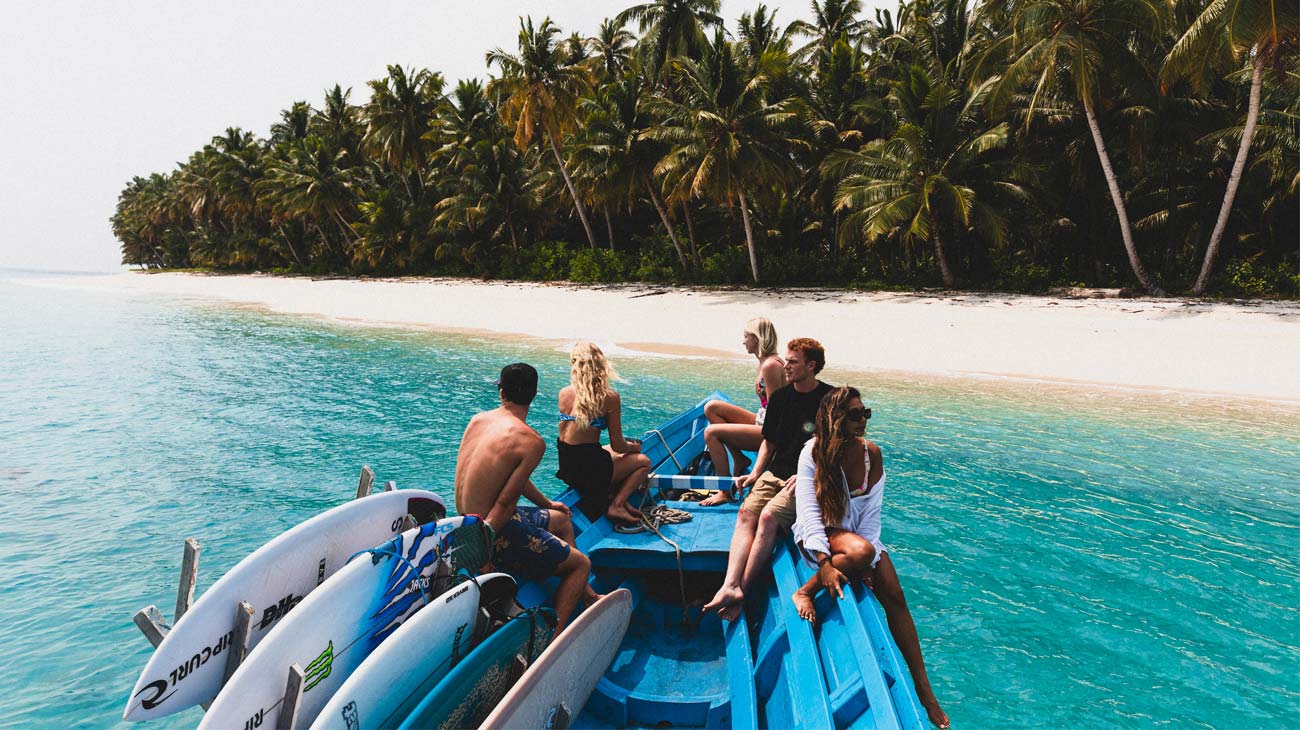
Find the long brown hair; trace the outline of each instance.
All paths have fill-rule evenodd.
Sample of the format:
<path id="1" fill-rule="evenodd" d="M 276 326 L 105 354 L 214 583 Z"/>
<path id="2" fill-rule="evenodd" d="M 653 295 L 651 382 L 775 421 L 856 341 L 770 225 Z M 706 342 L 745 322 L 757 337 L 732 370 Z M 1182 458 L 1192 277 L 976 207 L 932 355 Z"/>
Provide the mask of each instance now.
<path id="1" fill-rule="evenodd" d="M 821 402 L 815 420 L 815 441 L 813 452 L 815 467 L 815 493 L 824 524 L 828 526 L 840 526 L 847 509 L 848 493 L 839 479 L 843 475 L 841 463 L 855 437 L 847 417 L 848 404 L 855 399 L 860 399 L 860 391 L 850 386 L 844 386 L 827 393 Z"/>

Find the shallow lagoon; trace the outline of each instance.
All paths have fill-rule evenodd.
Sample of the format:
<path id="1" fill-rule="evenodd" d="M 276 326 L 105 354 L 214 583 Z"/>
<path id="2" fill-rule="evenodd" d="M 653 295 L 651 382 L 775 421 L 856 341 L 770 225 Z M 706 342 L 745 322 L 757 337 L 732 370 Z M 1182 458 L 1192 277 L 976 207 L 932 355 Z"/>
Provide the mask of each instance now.
<path id="1" fill-rule="evenodd" d="M 958 727 L 1260 727 L 1295 719 L 1300 703 L 1300 439 L 1300 414 L 1281 407 L 1114 390 L 1092 391 L 1001 381 L 957 381 L 836 373 L 826 379 L 864 386 L 875 412 L 869 431 L 884 451 L 889 474 L 884 533 L 907 590 L 937 693 Z M 542 392 L 529 422 L 554 441 L 554 394 L 567 379 L 566 354 L 547 344 L 342 326 L 205 303 L 96 290 L 93 276 L 52 287 L 34 275 L 5 272 L 0 278 L 0 524 L 0 586 L 1 725 L 53 728 L 114 725 L 150 648 L 129 619 L 150 602 L 171 613 L 182 539 L 191 535 L 202 542 L 199 591 L 249 551 L 300 520 L 349 498 L 362 463 L 404 486 L 430 486 L 448 495 L 457 438 L 472 412 L 495 403 L 494 374 L 503 362 L 526 358 L 541 370 Z M 745 363 L 618 356 L 630 432 L 651 427 L 716 388 L 747 402 L 751 370 Z M 542 490 L 557 492 L 552 448 L 539 471 Z M 187 727 L 198 721 L 197 709 L 148 726 Z"/>

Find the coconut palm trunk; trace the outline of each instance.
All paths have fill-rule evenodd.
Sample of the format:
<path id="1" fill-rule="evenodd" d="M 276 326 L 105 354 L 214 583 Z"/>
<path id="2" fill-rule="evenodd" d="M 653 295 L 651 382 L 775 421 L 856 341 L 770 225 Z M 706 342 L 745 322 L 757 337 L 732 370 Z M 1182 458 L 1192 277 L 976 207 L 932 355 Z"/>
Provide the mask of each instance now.
<path id="1" fill-rule="evenodd" d="M 347 221 L 338 210 L 332 211 L 335 220 L 339 225 L 339 229 L 345 241 L 349 243 L 349 247 L 360 236 L 350 222 Z M 349 236 L 349 231 L 352 235 L 351 239 Z"/>
<path id="2" fill-rule="evenodd" d="M 955 276 L 952 271 L 936 224 L 932 224 L 931 229 L 931 240 L 936 258 L 939 264 L 942 278 L 945 288 L 951 289 L 954 288 L 956 283 Z"/>
<path id="3" fill-rule="evenodd" d="M 615 251 L 614 235 L 614 231 L 608 206 L 604 206 L 603 211 L 606 224 L 609 244 L 610 251 Z"/>
<path id="4" fill-rule="evenodd" d="M 596 242 L 593 230 L 589 221 L 585 207 L 582 203 L 565 165 L 560 148 L 554 136 L 547 128 L 545 133 L 552 149 L 563 178 L 570 193 L 592 250 L 596 249 Z"/>
<path id="5" fill-rule="evenodd" d="M 701 267 L 702 263 L 699 250 L 696 232 L 688 202 L 683 200 L 681 204 L 684 216 L 687 226 L 688 234 L 691 245 L 692 256 L 694 263 L 697 268 Z"/>
<path id="6" fill-rule="evenodd" d="M 737 187 L 737 192 L 741 208 L 746 237 L 747 246 L 751 266 L 753 281 L 755 284 L 759 283 L 759 271 L 756 251 L 752 228 L 751 215 L 750 217 L 748 202 L 742 188 Z"/>
<path id="7" fill-rule="evenodd" d="M 1257 45 L 1253 50 L 1252 71 L 1252 80 L 1246 121 L 1238 151 L 1230 176 L 1215 226 L 1210 238 L 1201 270 L 1191 292 L 1197 295 L 1203 294 L 1208 284 L 1239 184 L 1242 176 L 1258 118 L 1264 62 L 1263 55 Z"/>
<path id="8" fill-rule="evenodd" d="M 302 266 L 301 260 L 298 256 L 289 238 L 283 229 L 283 225 L 276 224 L 276 229 L 284 240 L 295 260 L 300 267 Z"/>
<path id="9" fill-rule="evenodd" d="M 645 175 L 643 179 L 653 203 L 667 231 L 678 256 L 684 271 L 688 266 L 684 251 L 667 215 L 667 210 L 656 189 L 649 175 Z"/>
<path id="10" fill-rule="evenodd" d="M 1165 296 L 1165 292 L 1154 282 L 1143 265 L 1136 250 L 1126 209 L 1118 185 L 1117 179 L 1110 162 L 1091 101 L 1085 95 L 1083 102 L 1087 120 L 1120 225 L 1121 235 L 1131 267 L 1136 277 L 1145 290 L 1155 296 Z"/>

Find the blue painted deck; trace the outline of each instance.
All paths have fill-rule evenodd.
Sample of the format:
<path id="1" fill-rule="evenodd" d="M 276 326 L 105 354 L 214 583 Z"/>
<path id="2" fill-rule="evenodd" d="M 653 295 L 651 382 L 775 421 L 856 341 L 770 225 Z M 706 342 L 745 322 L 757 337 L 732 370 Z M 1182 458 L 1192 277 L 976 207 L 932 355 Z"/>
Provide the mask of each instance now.
<path id="1" fill-rule="evenodd" d="M 742 619 L 728 625 L 699 607 L 721 584 L 738 509 L 735 504 L 704 508 L 693 502 L 665 501 L 668 506 L 692 513 L 692 521 L 660 527 L 661 534 L 681 548 L 681 574 L 675 549 L 652 532 L 618 534 L 604 518 L 591 524 L 575 510 L 576 545 L 592 559 L 594 585 L 599 592 L 621 586 L 632 590 L 635 605 L 630 627 L 616 658 L 576 720 L 573 727 L 834 728 L 918 729 L 927 727 L 912 684 L 876 599 L 863 585 L 855 586 L 838 600 L 824 593 L 817 598 L 818 626 L 799 619 L 790 597 L 812 573 L 795 555 L 788 539 L 775 550 L 770 580 L 748 597 Z M 658 475 L 676 475 L 703 450 L 703 403 L 724 397 L 717 393 L 644 437 L 643 447 Z M 526 604 L 546 600 L 555 584 L 523 586 L 520 600 Z M 701 478 L 690 486 L 711 489 L 717 484 Z M 577 494 L 566 492 L 559 499 L 573 505 Z"/>

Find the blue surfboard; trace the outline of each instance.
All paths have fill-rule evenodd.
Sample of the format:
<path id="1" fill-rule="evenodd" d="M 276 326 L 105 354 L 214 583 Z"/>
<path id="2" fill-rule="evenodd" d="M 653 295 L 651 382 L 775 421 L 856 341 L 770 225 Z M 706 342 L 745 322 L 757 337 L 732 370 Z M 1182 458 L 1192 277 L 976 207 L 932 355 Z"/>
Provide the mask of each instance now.
<path id="1" fill-rule="evenodd" d="M 476 728 L 492 711 L 523 673 L 524 667 L 515 657 L 523 656 L 529 664 L 540 655 L 551 637 L 552 629 L 551 622 L 540 614 L 524 614 L 510 620 L 486 638 L 448 673 L 415 708 L 399 726 L 400 730 L 423 730 L 431 728 Z"/>

